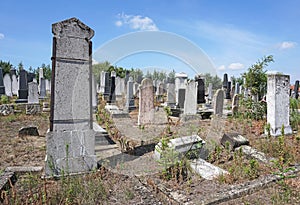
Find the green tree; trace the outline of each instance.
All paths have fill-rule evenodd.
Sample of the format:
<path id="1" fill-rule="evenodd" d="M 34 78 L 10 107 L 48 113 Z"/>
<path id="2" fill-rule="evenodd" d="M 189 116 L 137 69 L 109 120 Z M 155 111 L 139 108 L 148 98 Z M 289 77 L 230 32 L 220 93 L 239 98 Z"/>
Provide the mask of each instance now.
<path id="1" fill-rule="evenodd" d="M 209 73 L 205 73 L 207 74 L 204 74 L 205 80 L 205 87 L 208 87 L 210 82 L 211 83 L 212 83 L 213 88 L 214 90 L 219 89 L 223 88 L 222 87 L 222 82 L 221 77 L 220 79 L 217 75 L 213 76 Z"/>
<path id="2" fill-rule="evenodd" d="M 274 56 L 270 55 L 266 57 L 264 57 L 260 60 L 259 60 L 254 64 L 250 67 L 248 68 L 247 72 L 243 73 L 242 76 L 246 79 L 245 86 L 245 87 L 249 88 L 252 95 L 258 95 L 258 99 L 260 100 L 266 92 L 267 82 L 266 68 L 270 62 L 274 62 L 273 57 Z"/>
<path id="3" fill-rule="evenodd" d="M 104 62 L 92 65 L 92 68 L 93 74 L 97 77 L 95 78 L 98 84 L 100 81 L 100 73 L 103 71 L 108 71 L 111 66 L 111 64 L 107 61 Z"/>
<path id="4" fill-rule="evenodd" d="M 1 60 L 0 62 L 0 66 L 3 70 L 3 75 L 7 73 L 10 73 L 10 71 L 13 67 L 13 66 L 9 61 L 7 62 Z"/>

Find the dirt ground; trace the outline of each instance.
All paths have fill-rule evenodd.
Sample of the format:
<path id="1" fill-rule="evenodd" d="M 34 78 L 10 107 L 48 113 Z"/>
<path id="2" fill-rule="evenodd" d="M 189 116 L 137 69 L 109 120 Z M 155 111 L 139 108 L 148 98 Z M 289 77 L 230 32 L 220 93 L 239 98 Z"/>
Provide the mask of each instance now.
<path id="1" fill-rule="evenodd" d="M 276 171 L 276 168 L 259 163 L 257 169 L 258 171 L 253 178 L 236 176 L 223 179 L 219 178 L 212 181 L 205 180 L 198 176 L 192 173 L 184 180 L 174 178 L 167 180 L 159 173 L 142 176 L 129 176 L 118 174 L 104 168 L 88 177 L 84 180 L 79 182 L 83 187 L 86 185 L 95 189 L 95 196 L 90 193 L 81 192 L 83 198 L 85 197 L 89 199 L 88 204 L 188 204 L 201 204 L 202 199 L 208 198 L 218 193 L 240 184 L 249 182 L 254 179 L 259 179 Z M 49 125 L 49 117 L 47 113 L 37 115 L 31 115 L 19 114 L 7 116 L 0 116 L 0 139 L 1 143 L 0 156 L 0 169 L 1 173 L 7 166 L 44 166 L 45 148 L 45 135 Z M 300 192 L 299 173 L 290 179 L 286 179 L 280 183 L 273 183 L 266 187 L 255 192 L 240 197 L 220 204 L 300 204 Z M 225 127 L 227 131 L 238 131 L 250 140 L 250 145 L 260 150 L 266 149 L 265 145 L 271 142 L 261 138 L 263 124 L 260 122 L 243 122 L 229 119 L 224 122 Z M 22 175 L 16 184 L 14 190 L 18 193 L 17 196 L 10 193 L 2 203 L 7 204 L 41 204 L 38 196 L 33 193 L 33 188 L 26 185 L 27 175 Z M 61 185 L 65 182 L 58 180 L 41 180 L 39 175 L 33 180 L 39 182 L 35 189 L 45 189 L 48 196 L 47 200 L 48 204 L 86 204 L 82 201 L 73 201 L 70 203 L 64 200 L 60 190 L 66 187 Z M 225 149 L 221 149 L 217 158 L 214 152 L 211 156 L 210 162 L 227 170 L 234 166 L 238 166 L 233 159 L 235 157 L 233 152 L 228 153 Z M 300 163 L 300 149 L 299 134 L 297 135 L 287 136 L 284 143 L 285 148 L 289 149 L 293 159 L 290 164 L 292 166 Z M 39 131 L 40 136 L 36 137 L 30 136 L 18 137 L 18 129 L 26 126 L 37 126 Z M 201 132 L 202 138 L 209 134 L 211 128 L 208 126 L 209 122 L 206 119 L 201 126 L 201 121 L 193 126 L 202 127 Z M 250 161 L 243 156 L 240 163 L 246 163 L 242 166 L 248 167 Z M 101 186 L 90 186 L 92 185 L 101 184 Z M 37 201 L 32 200 L 34 195 Z M 172 129 L 176 131 L 177 127 L 173 127 Z M 56 188 L 59 183 L 61 188 Z M 272 156 L 272 152 L 266 154 Z M 278 142 L 274 140 L 275 145 Z"/>

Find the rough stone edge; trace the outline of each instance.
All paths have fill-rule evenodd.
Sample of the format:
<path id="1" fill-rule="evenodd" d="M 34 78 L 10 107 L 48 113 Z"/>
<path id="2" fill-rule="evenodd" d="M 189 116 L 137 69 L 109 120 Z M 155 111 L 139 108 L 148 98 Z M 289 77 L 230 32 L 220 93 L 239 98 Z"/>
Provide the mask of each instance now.
<path id="1" fill-rule="evenodd" d="M 12 167 L 7 167 L 5 170 L 5 172 L 13 172 L 17 173 L 28 172 L 40 172 L 44 169 L 43 168 L 42 166 L 30 166 L 26 167 L 20 166 L 10 166 Z"/>

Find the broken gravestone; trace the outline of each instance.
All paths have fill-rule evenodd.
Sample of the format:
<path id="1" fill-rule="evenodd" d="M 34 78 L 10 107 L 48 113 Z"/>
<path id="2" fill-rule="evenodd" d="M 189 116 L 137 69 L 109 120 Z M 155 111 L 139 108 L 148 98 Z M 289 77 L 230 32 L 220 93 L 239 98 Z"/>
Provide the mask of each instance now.
<path id="1" fill-rule="evenodd" d="M 224 133 L 223 137 L 221 139 L 221 144 L 226 147 L 227 146 L 229 146 L 231 150 L 235 150 L 234 149 L 243 145 L 249 145 L 249 140 L 244 137 L 241 135 L 237 133 Z"/>

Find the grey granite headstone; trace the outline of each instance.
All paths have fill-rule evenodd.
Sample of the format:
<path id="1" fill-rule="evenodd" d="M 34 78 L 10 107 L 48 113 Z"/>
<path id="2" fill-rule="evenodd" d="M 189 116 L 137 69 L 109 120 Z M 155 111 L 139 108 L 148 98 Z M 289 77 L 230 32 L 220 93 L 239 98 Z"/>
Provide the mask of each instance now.
<path id="1" fill-rule="evenodd" d="M 231 99 L 231 83 L 229 80 L 227 83 L 227 86 L 225 94 L 225 99 Z"/>
<path id="2" fill-rule="evenodd" d="M 11 74 L 6 73 L 3 78 L 3 82 L 5 89 L 5 93 L 6 95 L 11 97 L 12 95 L 12 81 L 10 75 Z"/>
<path id="3" fill-rule="evenodd" d="M 46 164 L 45 169 L 46 175 L 57 175 L 90 171 L 96 168 L 95 143 L 95 132 L 93 131 L 92 114 L 92 43 L 90 39 L 94 36 L 94 31 L 76 18 L 71 18 L 52 25 L 52 31 L 54 35 L 53 42 L 52 72 L 54 72 L 52 80 L 51 101 L 50 124 L 50 130 L 46 136 L 47 147 L 46 152 Z"/>
<path id="4" fill-rule="evenodd" d="M 119 96 L 123 96 L 124 92 L 125 84 L 125 80 L 124 78 L 116 77 L 116 83 L 115 81 L 116 88 L 115 90 L 116 96 L 121 97 Z"/>
<path id="5" fill-rule="evenodd" d="M 214 96 L 214 114 L 219 117 L 221 117 L 223 114 L 224 97 L 224 91 L 220 89 L 219 89 Z"/>
<path id="6" fill-rule="evenodd" d="M 27 73 L 27 80 L 28 84 L 29 82 L 33 82 L 35 78 L 35 74 L 33 73 L 29 73 L 31 72 Z"/>
<path id="7" fill-rule="evenodd" d="M 51 81 L 47 79 L 45 79 L 46 83 L 46 92 L 51 92 Z"/>
<path id="8" fill-rule="evenodd" d="M 184 108 L 185 96 L 186 89 L 179 89 L 178 92 L 178 107 L 180 108 Z"/>
<path id="9" fill-rule="evenodd" d="M 187 77 L 188 77 L 187 74 L 183 73 L 176 73 L 175 76 L 175 88 L 176 100 L 176 104 L 179 105 L 180 108 L 183 108 L 184 99 L 182 98 L 181 97 L 181 102 L 178 101 L 180 101 L 179 98 L 179 92 L 180 92 L 179 89 L 184 89 L 184 90 L 186 89 Z M 183 96 L 185 95 L 185 94 L 186 93 L 182 93 L 180 94 L 184 94 Z M 181 92 L 183 92 L 182 90 Z M 183 107 L 180 107 L 181 106 Z"/>
<path id="10" fill-rule="evenodd" d="M 95 77 L 92 73 L 92 106 L 94 114 L 96 112 L 98 108 L 97 109 L 98 103 L 97 97 L 98 98 L 96 85 L 95 78 Z"/>
<path id="11" fill-rule="evenodd" d="M 299 80 L 296 80 L 295 82 L 294 91 L 294 95 L 297 100 L 299 96 Z"/>
<path id="12" fill-rule="evenodd" d="M 240 94 L 240 86 L 238 82 L 236 82 L 235 87 L 235 94 Z"/>
<path id="13" fill-rule="evenodd" d="M 28 83 L 28 104 L 38 104 L 39 102 L 38 88 L 38 84 L 35 82 L 32 82 Z"/>
<path id="14" fill-rule="evenodd" d="M 233 96 L 232 103 L 232 114 L 234 115 L 238 113 L 239 103 L 239 96 L 240 95 L 236 94 Z"/>
<path id="15" fill-rule="evenodd" d="M 1 67 L 0 68 L 0 98 L 1 96 L 1 95 L 5 95 L 5 89 L 3 79 L 3 71 Z"/>
<path id="16" fill-rule="evenodd" d="M 110 74 L 109 72 L 105 72 L 104 75 L 104 91 L 103 95 L 105 100 L 109 101 L 110 91 Z"/>
<path id="17" fill-rule="evenodd" d="M 204 78 L 202 78 L 199 76 L 197 76 L 196 79 L 197 85 L 198 83 L 197 88 L 197 104 L 205 103 L 205 87 Z"/>
<path id="18" fill-rule="evenodd" d="M 105 71 L 101 71 L 100 76 L 100 81 L 99 92 L 103 94 L 105 91 L 105 74 L 106 72 Z"/>
<path id="19" fill-rule="evenodd" d="M 21 70 L 19 74 L 19 92 L 18 90 L 19 95 L 18 95 L 19 97 L 17 101 L 15 102 L 21 102 L 19 103 L 26 102 L 27 102 L 28 94 L 28 87 L 27 74 L 26 70 Z"/>
<path id="20" fill-rule="evenodd" d="M 133 86 L 133 78 L 131 77 L 129 77 L 129 79 L 127 83 L 127 87 L 126 100 L 126 104 L 125 106 L 128 111 L 130 111 L 134 109 L 135 109 L 134 101 Z"/>
<path id="21" fill-rule="evenodd" d="M 154 111 L 155 113 L 154 104 L 154 99 L 153 84 L 152 80 L 146 78 L 142 80 L 139 90 L 139 108 L 138 121 L 138 125 L 152 124 L 154 121 Z"/>
<path id="22" fill-rule="evenodd" d="M 228 85 L 228 76 L 226 72 L 223 77 L 223 89 L 226 90 Z"/>
<path id="23" fill-rule="evenodd" d="M 289 123 L 289 90 L 290 76 L 277 73 L 273 74 L 268 74 L 267 81 L 267 94 L 266 98 L 267 102 L 267 121 L 270 125 L 270 131 L 272 136 L 277 136 L 281 135 L 281 129 L 284 125 L 284 134 L 291 134 L 292 130 Z"/>
<path id="24" fill-rule="evenodd" d="M 213 96 L 213 87 L 212 83 L 209 83 L 208 90 L 208 100 L 212 100 Z"/>
<path id="25" fill-rule="evenodd" d="M 136 82 L 134 82 L 133 85 L 133 95 L 138 96 L 139 88 L 140 84 Z"/>
<path id="26" fill-rule="evenodd" d="M 40 98 L 42 99 L 46 97 L 46 80 L 44 78 L 40 78 L 40 90 L 39 88 L 40 92 Z"/>
<path id="27" fill-rule="evenodd" d="M 167 86 L 167 105 L 171 107 L 175 106 L 176 102 L 175 93 L 175 84 L 171 83 L 168 83 Z"/>
<path id="28" fill-rule="evenodd" d="M 116 87 L 115 85 L 116 73 L 117 72 L 113 71 L 111 73 L 111 79 L 110 88 L 109 103 L 115 103 L 116 101 L 115 87 Z"/>
<path id="29" fill-rule="evenodd" d="M 187 115 L 195 115 L 197 112 L 197 87 L 198 87 L 196 82 L 194 81 L 190 81 L 187 83 L 185 95 L 184 110 L 184 114 Z"/>

